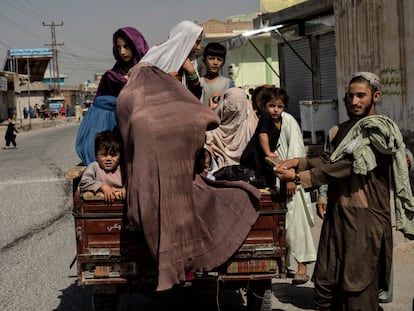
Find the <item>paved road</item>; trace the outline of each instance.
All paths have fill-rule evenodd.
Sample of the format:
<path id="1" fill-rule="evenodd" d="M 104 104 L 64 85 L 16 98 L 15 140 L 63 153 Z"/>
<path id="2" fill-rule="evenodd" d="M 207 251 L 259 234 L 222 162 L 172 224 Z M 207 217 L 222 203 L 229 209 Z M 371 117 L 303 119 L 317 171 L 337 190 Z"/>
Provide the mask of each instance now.
<path id="1" fill-rule="evenodd" d="M 0 311 L 18 311 L 22 310 L 45 311 L 54 310 L 61 302 L 62 293 L 75 282 L 75 271 L 69 269 L 69 265 L 75 254 L 75 247 L 73 218 L 71 214 L 71 203 L 68 199 L 71 192 L 71 184 L 62 177 L 65 172 L 79 161 L 73 149 L 76 126 L 72 125 L 27 132 L 20 131 L 17 138 L 19 148 L 15 150 L 0 150 L 1 173 L 0 178 L 0 280 Z"/>
<path id="2" fill-rule="evenodd" d="M 42 146 L 34 141 L 40 137 L 30 132 L 20 133 L 17 139 L 21 146 L 18 150 L 0 150 L 0 158 L 3 165 L 0 183 L 2 217 L 0 221 L 0 267 L 2 271 L 0 278 L 1 289 L 0 294 L 0 309 L 6 311 L 26 310 L 41 311 L 59 310 L 60 311 L 91 310 L 90 289 L 77 287 L 76 282 L 76 270 L 68 268 L 75 251 L 73 226 L 73 220 L 70 213 L 70 187 L 62 177 L 62 173 L 77 163 L 73 148 L 75 128 L 73 125 L 56 129 L 55 136 L 42 135 Z M 178 305 L 181 310 L 243 310 L 243 297 L 239 291 L 221 290 L 218 295 L 214 286 L 208 290 L 201 291 L 194 287 L 183 288 L 178 291 L 155 296 L 137 295 L 123 296 L 120 303 L 120 311 L 140 310 L 141 311 L 165 309 L 169 306 Z M 394 267 L 394 298 L 392 303 L 382 305 L 385 311 L 413 310 L 414 286 L 414 242 L 406 243 L 399 232 L 395 232 Z M 312 282 L 299 286 L 291 286 L 291 279 L 275 279 L 273 283 L 273 310 L 313 310 L 313 286 Z M 316 243 L 318 239 L 321 221 L 316 218 L 316 224 L 312 231 Z M 32 131 L 38 126 L 43 128 L 48 120 L 32 120 Z M 4 136 L 4 124 L 0 128 L 0 136 Z M 56 143 L 57 137 L 61 137 L 65 142 Z M 53 126 L 58 122 L 53 122 L 47 126 Z M 50 203 L 59 201 L 59 205 Z M 313 265 L 309 266 L 312 273 Z M 61 148 L 59 152 L 53 150 Z M 41 188 L 43 192 L 36 191 Z"/>

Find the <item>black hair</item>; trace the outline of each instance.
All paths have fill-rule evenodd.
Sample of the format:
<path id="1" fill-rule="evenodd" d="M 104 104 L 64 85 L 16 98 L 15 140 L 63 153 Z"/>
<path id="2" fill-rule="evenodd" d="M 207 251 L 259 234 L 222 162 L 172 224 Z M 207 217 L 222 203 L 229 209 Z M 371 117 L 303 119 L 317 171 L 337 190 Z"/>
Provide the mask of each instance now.
<path id="1" fill-rule="evenodd" d="M 262 85 L 257 87 L 252 91 L 251 96 L 252 105 L 254 110 L 259 111 L 260 109 L 257 101 L 259 96 L 262 91 L 262 89 L 266 87 L 270 87 L 270 85 Z"/>
<path id="2" fill-rule="evenodd" d="M 205 58 L 208 56 L 213 56 L 222 57 L 225 61 L 227 50 L 226 52 L 226 48 L 221 44 L 216 42 L 209 42 L 204 49 L 203 56 Z"/>
<path id="3" fill-rule="evenodd" d="M 102 150 L 107 154 L 113 155 L 120 154 L 121 150 L 121 138 L 118 132 L 116 131 L 104 131 L 99 133 L 98 133 L 95 138 L 95 155 L 96 157 L 98 153 L 101 149 Z"/>

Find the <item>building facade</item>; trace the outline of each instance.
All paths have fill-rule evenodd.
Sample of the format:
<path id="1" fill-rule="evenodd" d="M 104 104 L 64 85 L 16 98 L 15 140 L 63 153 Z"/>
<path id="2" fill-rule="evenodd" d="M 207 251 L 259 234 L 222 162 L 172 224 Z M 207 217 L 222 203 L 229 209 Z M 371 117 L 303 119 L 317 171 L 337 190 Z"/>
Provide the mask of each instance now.
<path id="1" fill-rule="evenodd" d="M 97 87 L 97 83 L 86 83 L 75 86 L 65 86 L 64 81 L 65 75 L 60 75 L 59 79 L 55 78 L 51 72 L 47 70 L 52 57 L 52 53 L 51 49 L 39 48 L 41 49 L 10 49 L 5 64 L 4 71 L 0 71 L 0 122 L 10 117 L 20 120 L 25 117 L 24 111 L 32 111 L 36 105 L 47 108 L 48 103 L 58 99 L 64 109 L 70 109 L 73 113 L 74 107 L 77 103 L 82 104 L 91 102 L 95 95 Z"/>
<path id="2" fill-rule="evenodd" d="M 247 93 L 249 88 L 254 88 L 263 84 L 270 84 L 279 85 L 278 58 L 278 52 L 277 47 L 273 43 L 273 39 L 270 34 L 266 33 L 248 37 L 243 35 L 253 30 L 253 19 L 257 17 L 258 13 L 244 15 L 230 16 L 225 22 L 214 19 L 199 24 L 204 30 L 205 35 L 202 44 L 204 46 L 211 42 L 218 42 L 224 45 L 227 49 L 227 58 L 222 74 L 231 77 L 234 81 L 236 86 L 245 89 Z M 203 67 L 200 71 L 203 72 Z"/>
<path id="3" fill-rule="evenodd" d="M 346 109 L 342 103 L 346 86 L 352 73 L 356 71 L 370 71 L 379 75 L 382 83 L 382 100 L 377 106 L 377 111 L 392 118 L 399 126 L 404 136 L 404 140 L 412 151 L 414 144 L 413 127 L 411 121 L 414 117 L 414 99 L 410 95 L 414 88 L 414 59 L 410 56 L 414 48 L 414 43 L 411 39 L 414 27 L 414 21 L 410 18 L 414 10 L 414 2 L 410 0 L 389 1 L 385 0 L 368 0 L 360 1 L 338 0 L 309 0 L 278 12 L 263 14 L 254 20 L 254 28 L 258 29 L 265 26 L 280 25 L 302 29 L 304 36 L 301 40 L 309 40 L 311 47 L 311 53 L 310 57 L 304 52 L 298 54 L 312 65 L 312 79 L 296 77 L 290 82 L 292 66 L 284 57 L 283 48 L 279 55 L 281 67 L 281 84 L 289 87 L 289 83 L 296 84 L 289 92 L 299 99 L 305 91 L 309 93 L 305 95 L 311 99 L 323 99 L 325 90 L 331 95 L 332 90 L 328 83 L 333 80 L 336 84 L 336 97 L 338 101 L 339 122 L 347 119 Z M 323 66 L 332 67 L 332 58 L 335 58 L 335 72 L 324 73 Z M 300 52 L 300 41 L 294 40 L 287 41 Z M 306 76 L 306 71 L 303 67 L 302 74 Z M 319 29 L 315 32 L 312 28 Z"/>

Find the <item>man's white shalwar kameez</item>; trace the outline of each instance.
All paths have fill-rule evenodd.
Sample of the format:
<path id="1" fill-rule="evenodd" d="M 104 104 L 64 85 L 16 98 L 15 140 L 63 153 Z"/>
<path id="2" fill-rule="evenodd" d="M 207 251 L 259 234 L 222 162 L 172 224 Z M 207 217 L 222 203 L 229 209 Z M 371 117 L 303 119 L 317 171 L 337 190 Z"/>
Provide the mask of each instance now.
<path id="1" fill-rule="evenodd" d="M 287 197 L 286 232 L 286 244 L 288 252 L 295 258 L 297 262 L 303 263 L 314 262 L 316 259 L 316 252 L 311 230 L 314 224 L 314 215 L 311 202 L 310 194 L 303 189 L 299 184 L 295 193 L 291 198 Z M 305 149 L 301 130 L 295 118 L 287 112 L 282 112 L 282 127 L 276 152 L 281 160 L 286 160 L 298 157 L 306 157 Z"/>

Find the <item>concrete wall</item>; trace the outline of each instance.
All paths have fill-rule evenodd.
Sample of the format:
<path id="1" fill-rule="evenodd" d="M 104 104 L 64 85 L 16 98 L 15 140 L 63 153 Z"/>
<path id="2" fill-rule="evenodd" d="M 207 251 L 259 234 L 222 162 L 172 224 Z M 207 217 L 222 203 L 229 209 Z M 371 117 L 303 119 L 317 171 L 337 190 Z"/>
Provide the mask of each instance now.
<path id="1" fill-rule="evenodd" d="M 43 92 L 31 92 L 30 97 L 30 99 L 27 95 L 27 93 L 22 93 L 18 95 L 16 103 L 16 118 L 17 120 L 24 119 L 23 110 L 24 107 L 29 108 L 29 103 L 32 108 L 37 104 L 41 107 L 44 103 L 44 96 Z"/>
<path id="2" fill-rule="evenodd" d="M 246 90 L 265 84 L 274 84 L 279 86 L 280 82 L 279 78 L 266 63 L 251 43 L 246 43 L 248 45 L 228 51 L 233 68 L 233 78 L 236 86 L 244 88 Z M 279 74 L 278 47 L 276 43 L 272 42 L 270 34 L 250 37 L 250 39 L 260 52 L 272 66 L 276 73 Z"/>
<path id="3" fill-rule="evenodd" d="M 336 0 L 334 5 L 337 59 L 337 74 L 338 98 L 343 98 L 346 85 L 352 72 L 357 71 L 371 71 L 376 73 L 380 76 L 382 83 L 382 99 L 377 108 L 378 113 L 384 114 L 392 118 L 399 126 L 404 136 L 407 145 L 413 150 L 414 144 L 414 95 L 414 58 L 411 54 L 414 50 L 414 20 L 411 16 L 414 12 L 414 0 Z M 340 104 L 340 121 L 346 120 L 347 116 L 343 104 Z"/>
<path id="4" fill-rule="evenodd" d="M 12 111 L 14 106 L 14 92 L 9 90 L 10 91 L 1 91 L 0 94 L 0 122 L 7 119 Z"/>

